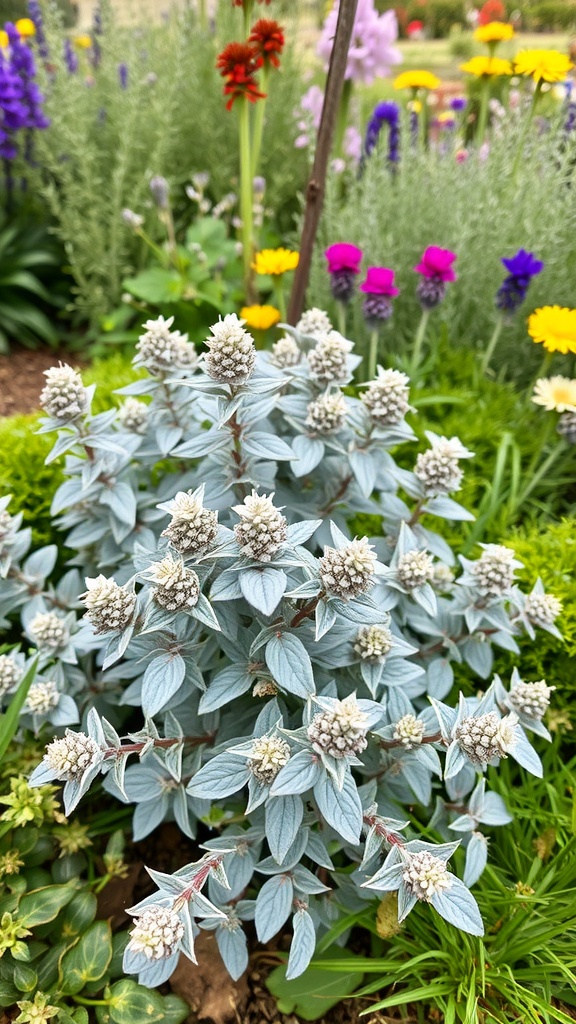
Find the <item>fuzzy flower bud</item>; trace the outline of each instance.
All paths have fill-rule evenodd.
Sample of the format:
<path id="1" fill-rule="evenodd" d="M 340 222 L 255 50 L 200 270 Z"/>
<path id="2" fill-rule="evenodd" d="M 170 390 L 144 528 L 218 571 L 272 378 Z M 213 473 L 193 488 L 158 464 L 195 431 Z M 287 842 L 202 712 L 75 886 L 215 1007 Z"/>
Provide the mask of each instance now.
<path id="1" fill-rule="evenodd" d="M 80 374 L 67 365 L 60 363 L 58 367 L 51 367 L 44 372 L 46 383 L 40 395 L 40 405 L 49 416 L 64 421 L 71 421 L 77 418 L 87 411 L 88 405 L 88 394 L 83 385 Z"/>
<path id="2" fill-rule="evenodd" d="M 354 650 L 361 658 L 369 663 L 383 663 L 386 656 L 392 648 L 393 644 L 393 637 L 389 627 L 378 625 L 363 626 L 358 632 L 354 646 Z"/>
<path id="3" fill-rule="evenodd" d="M 163 532 L 161 536 L 166 536 L 174 547 L 183 554 L 201 554 L 212 545 L 216 538 L 218 530 L 218 512 L 204 508 L 201 501 L 196 498 L 190 493 L 181 491 L 177 493 L 174 499 L 164 507 L 169 511 L 172 517 L 170 524 Z"/>
<path id="4" fill-rule="evenodd" d="M 345 379 L 347 375 L 347 357 L 353 345 L 337 331 L 332 331 L 318 340 L 315 348 L 308 353 L 308 360 L 311 379 L 322 385 L 326 385 Z"/>
<path id="5" fill-rule="evenodd" d="M 314 434 L 327 435 L 342 428 L 347 417 L 348 409 L 344 395 L 340 391 L 333 394 L 325 394 L 310 403 L 307 408 L 307 416 L 304 424 L 310 428 L 310 432 Z"/>
<path id="6" fill-rule="evenodd" d="M 393 738 L 401 743 L 406 750 L 411 750 L 419 746 L 422 742 L 425 730 L 424 723 L 420 721 L 412 714 L 406 714 L 396 723 L 393 735 Z"/>
<path id="7" fill-rule="evenodd" d="M 95 578 L 86 578 L 87 591 L 81 597 L 86 608 L 86 614 L 96 633 L 102 633 L 125 629 L 132 617 L 136 602 L 136 597 L 134 593 L 118 585 L 113 578 L 108 579 L 102 575 Z"/>
<path id="8" fill-rule="evenodd" d="M 571 444 L 576 444 L 576 412 L 572 412 L 568 411 L 563 413 L 559 418 L 557 426 L 557 431 L 564 440 Z"/>
<path id="9" fill-rule="evenodd" d="M 271 359 L 274 364 L 281 368 L 288 368 L 296 365 L 300 362 L 301 356 L 301 352 L 294 338 L 288 335 L 286 335 L 273 344 L 271 352 Z"/>
<path id="10" fill-rule="evenodd" d="M 515 729 L 518 720 L 516 715 L 510 714 L 501 719 L 493 712 L 479 716 L 469 716 L 462 721 L 456 730 L 455 737 L 460 748 L 474 765 L 478 767 L 484 767 L 496 757 L 505 759 L 517 741 Z"/>
<path id="11" fill-rule="evenodd" d="M 445 296 L 448 284 L 444 281 L 436 278 L 423 278 L 418 284 L 416 290 L 419 301 L 424 310 L 431 310 L 441 303 Z"/>
<path id="12" fill-rule="evenodd" d="M 449 494 L 460 488 L 463 475 L 458 460 L 469 456 L 470 452 L 463 446 L 458 438 L 450 438 L 440 437 L 432 441 L 432 447 L 427 451 L 418 455 L 414 473 L 423 485 L 424 492 L 426 497 Z"/>
<path id="13" fill-rule="evenodd" d="M 325 547 L 323 556 L 319 561 L 320 573 L 323 584 L 328 594 L 347 600 L 353 599 L 371 588 L 377 559 L 373 548 L 365 537 L 353 541 L 341 549 Z"/>
<path id="14" fill-rule="evenodd" d="M 308 736 L 315 750 L 320 753 L 326 753 L 335 758 L 339 759 L 362 752 L 367 747 L 367 716 L 360 709 L 353 694 L 341 701 L 338 701 L 334 709 L 329 711 L 322 711 L 314 716 L 307 730 Z"/>
<path id="15" fill-rule="evenodd" d="M 547 685 L 545 680 L 531 682 L 518 682 L 511 690 L 509 696 L 510 702 L 516 711 L 534 719 L 540 720 L 546 712 L 550 703 L 552 693 L 557 687 Z"/>
<path id="16" fill-rule="evenodd" d="M 144 908 L 135 920 L 135 924 L 130 934 L 128 949 L 135 953 L 143 954 L 148 960 L 159 960 L 166 959 L 176 953 L 184 934 L 184 927 L 176 911 L 168 907 L 154 906 Z"/>
<path id="17" fill-rule="evenodd" d="M 153 375 L 164 375 L 175 369 L 193 369 L 197 362 L 197 355 L 194 345 L 188 342 L 187 335 L 183 335 L 178 331 L 170 331 L 174 318 L 170 317 L 166 321 L 162 315 L 155 320 L 149 320 L 144 323 L 145 332 L 140 337 L 136 346 L 137 352 L 135 364 L 143 366 Z"/>
<path id="18" fill-rule="evenodd" d="M 15 659 L 8 655 L 4 654 L 0 656 L 0 699 L 20 681 L 23 675 L 23 671 Z"/>
<path id="19" fill-rule="evenodd" d="M 166 179 L 159 175 L 155 175 L 150 182 L 150 191 L 154 202 L 159 210 L 167 210 L 169 203 L 169 185 Z"/>
<path id="20" fill-rule="evenodd" d="M 123 403 L 118 412 L 118 419 L 122 427 L 127 430 L 137 434 L 141 434 L 145 432 L 148 420 L 149 408 L 147 404 L 129 396 Z"/>
<path id="21" fill-rule="evenodd" d="M 532 592 L 526 596 L 525 609 L 527 615 L 530 621 L 537 625 L 552 625 L 561 612 L 563 607 L 562 603 L 553 595 L 544 593 Z"/>
<path id="22" fill-rule="evenodd" d="M 56 683 L 52 681 L 34 683 L 31 687 L 26 698 L 25 710 L 29 713 L 39 715 L 46 715 L 58 705 L 60 696 Z"/>
<path id="23" fill-rule="evenodd" d="M 210 328 L 213 337 L 206 340 L 209 351 L 204 358 L 207 372 L 214 380 L 236 385 L 246 382 L 253 372 L 256 359 L 256 352 L 252 336 L 242 327 L 245 321 L 240 319 L 234 314 L 229 314 Z"/>
<path id="24" fill-rule="evenodd" d="M 67 729 L 64 737 L 55 740 L 46 747 L 45 760 L 57 779 L 61 781 L 73 781 L 78 779 L 88 770 L 99 764 L 103 756 L 101 748 L 90 736 L 80 732 L 76 733 Z"/>
<path id="25" fill-rule="evenodd" d="M 272 697 L 277 695 L 279 691 L 278 687 L 272 679 L 259 679 L 254 685 L 252 692 L 252 696 L 257 698 Z"/>
<path id="26" fill-rule="evenodd" d="M 410 893 L 422 901 L 430 902 L 433 896 L 450 888 L 452 884 L 445 862 L 440 858 L 433 855 L 426 851 L 410 854 L 403 876 L 404 882 Z"/>
<path id="27" fill-rule="evenodd" d="M 28 630 L 35 644 L 40 648 L 48 648 L 55 649 L 65 646 L 69 639 L 69 632 L 63 619 L 54 612 L 49 612 L 45 613 L 37 613 L 31 621 L 28 627 Z"/>
<path id="28" fill-rule="evenodd" d="M 515 552 L 503 545 L 493 544 L 487 544 L 479 560 L 474 563 L 471 570 L 477 579 L 478 588 L 484 596 L 501 597 L 509 591 L 515 578 L 514 571 Z"/>
<path id="29" fill-rule="evenodd" d="M 156 604 L 169 611 L 177 611 L 195 606 L 198 602 L 200 591 L 200 584 L 197 574 L 192 570 L 186 568 L 183 562 L 169 555 L 160 561 L 151 564 L 149 577 L 150 581 L 157 584 L 153 591 L 153 598 Z"/>
<path id="30" fill-rule="evenodd" d="M 432 584 L 438 591 L 443 592 L 450 590 L 455 578 L 454 573 L 450 568 L 450 567 L 441 562 L 434 563 L 433 572 Z"/>
<path id="31" fill-rule="evenodd" d="M 371 418 L 378 426 L 389 426 L 397 424 L 402 420 L 409 409 L 409 376 L 397 370 L 378 367 L 378 375 L 368 386 L 367 390 L 362 393 L 361 398 Z"/>
<path id="32" fill-rule="evenodd" d="M 126 226 L 134 231 L 138 231 L 142 226 L 144 222 L 144 218 L 140 215 L 128 208 L 124 208 L 121 214 L 122 220 Z"/>
<path id="33" fill-rule="evenodd" d="M 397 567 L 397 576 L 399 581 L 407 590 L 411 591 L 428 583 L 432 580 L 434 572 L 434 565 L 431 557 L 426 551 L 410 550 L 400 557 Z"/>
<path id="34" fill-rule="evenodd" d="M 250 752 L 250 758 L 247 765 L 253 776 L 260 782 L 266 785 L 271 785 L 281 769 L 287 764 L 290 758 L 290 748 L 288 743 L 279 736 L 263 736 L 253 740 Z"/>
<path id="35" fill-rule="evenodd" d="M 273 496 L 259 495 L 254 490 L 251 495 L 245 497 L 243 504 L 232 507 L 242 521 L 234 527 L 235 536 L 243 554 L 248 558 L 263 562 L 269 562 L 286 538 L 286 532 L 287 522 L 285 518 L 272 502 Z"/>
<path id="36" fill-rule="evenodd" d="M 319 339 L 332 330 L 332 325 L 326 312 L 316 307 L 313 307 L 303 313 L 296 326 L 296 330 L 302 335 Z"/>

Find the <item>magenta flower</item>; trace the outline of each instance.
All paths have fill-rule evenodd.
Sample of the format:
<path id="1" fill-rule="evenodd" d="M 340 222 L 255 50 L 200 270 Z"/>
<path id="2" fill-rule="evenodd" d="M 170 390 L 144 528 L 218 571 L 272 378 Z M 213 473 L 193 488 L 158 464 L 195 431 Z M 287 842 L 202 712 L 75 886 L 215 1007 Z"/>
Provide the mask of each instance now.
<path id="1" fill-rule="evenodd" d="M 399 289 L 394 286 L 394 271 L 388 268 L 382 267 L 368 267 L 365 281 L 359 286 L 361 291 L 371 295 L 376 295 L 394 297 L 399 294 Z"/>
<path id="2" fill-rule="evenodd" d="M 333 274 L 345 271 L 357 275 L 360 271 L 360 265 L 363 254 L 361 249 L 350 243 L 335 243 L 327 248 L 325 253 L 328 263 L 328 273 Z"/>
<path id="3" fill-rule="evenodd" d="M 424 277 L 430 279 L 434 279 L 444 282 L 451 282 L 456 280 L 456 275 L 452 266 L 457 257 L 452 251 L 435 246 L 429 246 L 423 254 L 420 261 L 413 269 Z"/>
<path id="4" fill-rule="evenodd" d="M 373 0 L 358 0 L 357 8 L 348 56 L 345 78 L 368 85 L 372 83 L 376 77 L 384 77 L 389 74 L 391 67 L 401 62 L 401 54 L 393 44 L 398 40 L 398 25 L 395 12 L 390 10 L 379 15 Z M 338 2 L 335 3 L 325 20 L 317 47 L 317 53 L 324 61 L 327 68 L 332 50 L 338 15 Z"/>

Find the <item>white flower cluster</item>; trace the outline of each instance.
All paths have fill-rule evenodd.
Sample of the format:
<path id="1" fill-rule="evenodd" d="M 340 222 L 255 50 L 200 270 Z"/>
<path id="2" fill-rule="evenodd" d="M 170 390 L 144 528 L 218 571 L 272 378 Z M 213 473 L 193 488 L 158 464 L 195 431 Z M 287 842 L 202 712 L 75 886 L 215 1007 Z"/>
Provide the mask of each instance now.
<path id="1" fill-rule="evenodd" d="M 135 594 L 124 587 L 119 586 L 112 578 L 108 579 L 102 574 L 95 578 L 85 578 L 87 590 L 81 597 L 86 608 L 86 615 L 97 633 L 101 633 L 124 629 L 131 620 L 136 602 Z"/>
<path id="2" fill-rule="evenodd" d="M 52 367 L 45 371 L 46 383 L 40 394 L 40 405 L 49 416 L 64 421 L 71 421 L 77 418 L 87 411 L 88 405 L 88 393 L 83 384 L 80 374 L 68 365 L 61 364 L 57 367 Z"/>
<path id="3" fill-rule="evenodd" d="M 205 356 L 205 364 L 207 372 L 214 380 L 236 385 L 246 382 L 253 372 L 256 359 L 256 352 L 252 336 L 243 327 L 245 321 L 240 319 L 234 314 L 228 314 L 211 327 L 212 337 L 205 340 L 209 351 Z"/>
<path id="4" fill-rule="evenodd" d="M 527 615 L 531 622 L 537 625 L 552 625 L 561 612 L 563 605 L 554 595 L 544 593 L 532 592 L 526 596 L 525 609 Z"/>
<path id="5" fill-rule="evenodd" d="M 460 488 L 463 476 L 463 472 L 459 465 L 459 459 L 471 457 L 472 453 L 465 448 L 457 437 L 449 438 L 432 436 L 432 447 L 425 452 L 418 455 L 414 474 L 421 482 L 426 496 L 446 495 L 456 491 Z"/>
<path id="6" fill-rule="evenodd" d="M 455 578 L 454 573 L 450 567 L 440 561 L 434 564 L 433 570 L 432 583 L 440 592 L 450 590 Z"/>
<path id="7" fill-rule="evenodd" d="M 305 423 L 313 434 L 327 435 L 342 428 L 347 417 L 348 409 L 344 395 L 340 391 L 330 394 L 323 394 L 317 399 L 308 404 Z"/>
<path id="8" fill-rule="evenodd" d="M 196 366 L 198 359 L 194 345 L 188 341 L 187 335 L 182 335 L 180 331 L 170 331 L 174 317 L 165 320 L 163 316 L 159 316 L 156 320 L 150 320 L 144 323 L 145 333 L 140 336 L 136 348 L 138 354 L 134 364 L 144 366 L 151 374 L 162 375 L 176 369 L 192 369 Z"/>
<path id="9" fill-rule="evenodd" d="M 73 781 L 79 779 L 86 771 L 100 763 L 104 754 L 96 741 L 86 734 L 67 729 L 64 737 L 55 740 L 46 746 L 45 760 L 57 779 L 61 781 Z"/>
<path id="10" fill-rule="evenodd" d="M 300 362 L 301 356 L 301 351 L 295 339 L 288 335 L 285 335 L 272 345 L 271 354 L 271 359 L 274 364 L 281 368 L 289 368 L 295 366 Z"/>
<path id="11" fill-rule="evenodd" d="M 184 927 L 177 912 L 171 908 L 160 906 L 151 906 L 144 909 L 135 919 L 135 924 L 131 932 L 128 947 L 133 953 L 140 953 L 150 960 L 157 960 L 166 959 L 175 953 L 184 935 Z"/>
<path id="12" fill-rule="evenodd" d="M 69 632 L 65 622 L 59 615 L 53 612 L 47 612 L 45 613 L 37 613 L 31 621 L 28 628 L 31 637 L 36 645 L 40 648 L 49 648 L 54 649 L 65 646 L 69 639 Z"/>
<path id="13" fill-rule="evenodd" d="M 422 586 L 433 579 L 434 571 L 434 565 L 431 557 L 426 551 L 412 550 L 402 555 L 399 559 L 397 567 L 397 576 L 399 581 L 403 587 L 410 591 Z"/>
<path id="14" fill-rule="evenodd" d="M 26 699 L 25 710 L 29 713 L 37 715 L 46 715 L 58 705 L 60 698 L 60 694 L 54 681 L 36 682 L 31 686 Z"/>
<path id="15" fill-rule="evenodd" d="M 168 527 L 163 531 L 162 536 L 167 537 L 173 546 L 183 554 L 200 554 L 210 547 L 216 538 L 218 529 L 218 513 L 203 507 L 202 500 L 190 493 L 181 491 L 177 493 L 173 500 L 159 507 L 169 512 L 172 518 Z"/>
<path id="16" fill-rule="evenodd" d="M 0 656 L 0 698 L 16 685 L 21 679 L 23 675 L 23 671 L 15 659 L 8 655 L 4 654 Z"/>
<path id="17" fill-rule="evenodd" d="M 542 719 L 549 706 L 552 693 L 557 687 L 547 685 L 545 680 L 531 682 L 519 682 L 510 690 L 509 699 L 515 710 L 537 720 Z"/>
<path id="18" fill-rule="evenodd" d="M 505 758 L 517 742 L 516 727 L 518 719 L 516 715 L 510 714 L 501 719 L 494 711 L 480 716 L 469 716 L 462 721 L 455 731 L 455 737 L 459 746 L 473 764 L 479 767 L 484 767 L 496 757 Z"/>
<path id="19" fill-rule="evenodd" d="M 253 776 L 260 782 L 266 785 L 271 785 L 279 772 L 288 762 L 290 758 L 290 746 L 285 740 L 278 736 L 261 736 L 253 740 L 250 752 L 250 758 L 247 765 Z"/>
<path id="20" fill-rule="evenodd" d="M 373 577 L 377 559 L 373 547 L 369 544 L 368 539 L 364 537 L 353 541 L 340 549 L 325 547 L 323 556 L 319 559 L 320 573 L 323 585 L 328 594 L 348 600 L 358 596 L 370 589 L 373 583 Z"/>
<path id="21" fill-rule="evenodd" d="M 269 562 L 286 538 L 287 522 L 285 518 L 274 505 L 272 500 L 273 496 L 259 495 L 254 490 L 251 495 L 245 497 L 243 504 L 232 507 L 242 521 L 234 527 L 235 536 L 243 554 L 247 557 L 262 562 Z"/>
<path id="22" fill-rule="evenodd" d="M 422 901 L 430 902 L 433 896 L 450 889 L 452 882 L 445 862 L 440 858 L 425 851 L 411 854 L 403 874 L 403 880 L 410 893 Z"/>
<path id="23" fill-rule="evenodd" d="M 326 385 L 344 380 L 347 375 L 347 358 L 353 345 L 337 331 L 331 331 L 319 339 L 315 347 L 308 353 L 309 373 L 310 378 L 321 385 Z"/>
<path id="24" fill-rule="evenodd" d="M 343 700 L 339 700 L 333 710 L 324 711 L 315 715 L 308 727 L 307 732 L 315 750 L 321 753 L 326 753 L 335 758 L 340 759 L 363 751 L 367 745 L 367 716 L 359 707 L 354 696 L 351 695 Z"/>
<path id="25" fill-rule="evenodd" d="M 136 434 L 140 434 L 145 432 L 148 420 L 149 412 L 149 408 L 147 404 L 132 397 L 128 397 L 121 406 L 118 413 L 118 420 L 123 428 Z"/>
<path id="26" fill-rule="evenodd" d="M 296 326 L 296 330 L 302 335 L 319 339 L 332 330 L 332 325 L 326 312 L 316 307 L 313 307 L 303 313 Z"/>
<path id="27" fill-rule="evenodd" d="M 410 408 L 409 403 L 409 377 L 400 371 L 392 369 L 384 369 L 379 366 L 376 377 L 362 394 L 361 399 L 371 418 L 377 425 L 386 427 L 400 423 Z"/>
<path id="28" fill-rule="evenodd" d="M 171 612 L 193 607 L 198 603 L 200 592 L 200 584 L 197 574 L 192 569 L 188 569 L 181 560 L 169 554 L 159 562 L 153 563 L 150 568 L 148 577 L 150 581 L 156 584 L 153 590 L 153 598 L 156 604 Z"/>
<path id="29" fill-rule="evenodd" d="M 419 746 L 422 742 L 425 730 L 424 723 L 418 720 L 414 715 L 409 713 L 403 716 L 396 724 L 393 734 L 393 738 L 397 741 L 407 750 L 411 750 Z"/>
<path id="30" fill-rule="evenodd" d="M 390 630 L 387 626 L 377 625 L 363 626 L 358 632 L 354 645 L 354 651 L 364 660 L 370 663 L 380 663 L 384 662 L 386 656 L 392 648 L 393 644 L 393 636 Z"/>
<path id="31" fill-rule="evenodd" d="M 516 562 L 514 551 L 502 545 L 496 544 L 486 544 L 479 560 L 474 563 L 471 571 L 476 576 L 478 588 L 483 595 L 491 597 L 501 597 L 509 591 L 515 578 L 514 570 L 520 563 Z"/>

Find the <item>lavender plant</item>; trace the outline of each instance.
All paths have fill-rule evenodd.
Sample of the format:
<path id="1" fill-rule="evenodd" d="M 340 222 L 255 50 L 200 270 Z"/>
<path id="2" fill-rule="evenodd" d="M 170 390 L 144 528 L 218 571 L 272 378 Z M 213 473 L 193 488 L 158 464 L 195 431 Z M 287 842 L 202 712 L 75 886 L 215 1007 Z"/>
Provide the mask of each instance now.
<path id="1" fill-rule="evenodd" d="M 541 763 L 526 733 L 547 736 L 542 720 L 553 688 L 514 675 L 509 689 L 497 675 L 480 696 L 451 699 L 456 664 L 484 682 L 492 676 L 494 648 L 518 652 L 516 638 L 539 627 L 554 633 L 559 603 L 539 584 L 525 597 L 515 582 L 520 563 L 509 548 L 489 544 L 457 574 L 455 553 L 430 523 L 472 518 L 455 499 L 470 452 L 457 440 L 431 435 L 412 472 L 398 466 L 391 451 L 416 439 L 409 425 L 409 380 L 403 373 L 381 369 L 356 398 L 344 392 L 360 359 L 320 310 L 313 310 L 270 353 L 258 352 L 242 321 L 230 314 L 214 324 L 203 355 L 163 317 L 145 324 L 135 360 L 149 375 L 121 389 L 122 407 L 91 415 L 92 390 L 70 366 L 49 370 L 41 400 L 46 416 L 39 430 L 58 435 L 48 460 L 65 457 L 65 478 L 51 509 L 75 558 L 62 578 L 54 580 L 55 547 L 29 552 L 30 536 L 4 499 L 0 508 L 1 615 L 20 618 L 26 642 L 0 660 L 0 693 L 9 700 L 31 656 L 38 656 L 39 687 L 25 709 L 37 730 L 60 725 L 30 783 L 62 782 L 67 815 L 101 775 L 107 793 L 134 806 L 134 836 L 139 840 L 168 818 L 200 843 L 204 856 L 171 875 L 148 869 L 158 890 L 130 910 L 136 920 L 123 965 L 145 985 L 156 986 L 169 977 L 181 952 L 194 961 L 194 939 L 201 927 L 213 930 L 227 970 L 237 978 L 248 964 L 244 921 L 254 920 L 258 939 L 265 943 L 292 920 L 288 978 L 305 971 L 317 943 L 340 916 L 363 909 L 377 891 L 398 891 L 400 921 L 421 902 L 464 931 L 480 936 L 483 925 L 471 889 L 488 859 L 483 828 L 511 821 L 503 798 L 487 789 L 485 770 L 511 755 L 527 771 L 541 776 Z M 455 840 L 434 845 L 404 819 L 404 807 L 416 803 L 427 809 L 430 827 Z M 360 512 L 382 523 L 378 537 L 354 537 L 348 523 Z M 465 849 L 463 880 L 447 868 L 459 845 Z M 77 708 L 82 713 L 82 732 L 64 728 Z"/>

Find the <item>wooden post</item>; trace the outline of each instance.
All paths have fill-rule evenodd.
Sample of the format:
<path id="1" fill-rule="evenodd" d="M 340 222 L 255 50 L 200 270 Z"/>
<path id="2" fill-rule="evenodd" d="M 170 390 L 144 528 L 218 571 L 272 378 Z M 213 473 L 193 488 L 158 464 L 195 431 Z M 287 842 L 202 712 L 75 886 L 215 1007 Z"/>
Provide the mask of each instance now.
<path id="1" fill-rule="evenodd" d="M 304 221 L 300 245 L 300 257 L 294 280 L 288 311 L 287 322 L 293 325 L 298 321 L 302 313 L 308 281 L 313 250 L 324 198 L 327 171 L 344 82 L 344 77 L 358 0 L 340 0 L 337 24 L 326 83 L 323 106 L 312 173 L 307 188 Z"/>

